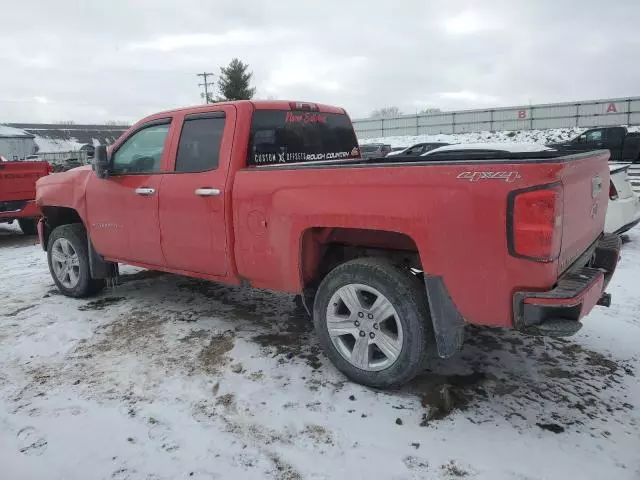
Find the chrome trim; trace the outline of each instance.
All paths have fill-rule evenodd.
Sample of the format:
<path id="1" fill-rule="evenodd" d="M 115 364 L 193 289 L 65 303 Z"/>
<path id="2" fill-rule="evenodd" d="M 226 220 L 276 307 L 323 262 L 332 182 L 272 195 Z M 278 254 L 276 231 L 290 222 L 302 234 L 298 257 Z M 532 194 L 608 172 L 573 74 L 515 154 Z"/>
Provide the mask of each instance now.
<path id="1" fill-rule="evenodd" d="M 221 190 L 216 188 L 199 188 L 194 191 L 194 195 L 201 196 L 217 196 L 221 194 Z"/>
<path id="2" fill-rule="evenodd" d="M 135 193 L 138 195 L 145 196 L 149 196 L 154 194 L 155 193 L 155 189 L 154 188 L 144 187 L 139 187 L 141 188 L 136 188 Z"/>

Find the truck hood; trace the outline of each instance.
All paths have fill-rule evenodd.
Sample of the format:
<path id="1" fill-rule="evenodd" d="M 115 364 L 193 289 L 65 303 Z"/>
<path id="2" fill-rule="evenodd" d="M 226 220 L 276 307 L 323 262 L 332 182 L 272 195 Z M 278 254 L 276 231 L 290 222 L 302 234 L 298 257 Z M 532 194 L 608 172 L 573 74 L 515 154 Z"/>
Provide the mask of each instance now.
<path id="1" fill-rule="evenodd" d="M 84 179 L 92 173 L 92 168 L 90 165 L 86 165 L 67 170 L 69 171 L 55 173 L 39 179 L 36 183 L 36 189 L 40 188 L 44 186 L 65 183 L 74 183 L 80 179 Z"/>

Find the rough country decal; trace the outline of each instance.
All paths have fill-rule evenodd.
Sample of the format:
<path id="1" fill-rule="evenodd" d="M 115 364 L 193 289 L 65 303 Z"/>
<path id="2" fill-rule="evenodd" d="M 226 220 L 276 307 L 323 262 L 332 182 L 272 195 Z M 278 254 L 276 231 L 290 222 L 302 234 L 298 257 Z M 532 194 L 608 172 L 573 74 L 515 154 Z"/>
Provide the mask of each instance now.
<path id="1" fill-rule="evenodd" d="M 323 124 L 327 122 L 327 116 L 322 114 L 316 113 L 302 113 L 298 114 L 291 112 L 286 112 L 285 123 L 293 123 L 314 124 L 321 123 Z"/>
<path id="2" fill-rule="evenodd" d="M 296 153 L 256 154 L 253 155 L 253 162 L 257 165 L 304 162 L 326 160 L 330 160 L 345 159 L 357 156 L 357 150 L 355 154 L 353 152 L 342 152 L 320 153 L 316 154 Z"/>
<path id="3" fill-rule="evenodd" d="M 482 180 L 503 180 L 510 183 L 522 178 L 518 171 L 506 172 L 490 172 L 474 171 L 476 172 L 466 171 L 468 172 L 463 172 L 458 175 L 457 179 L 465 180 L 475 182 Z"/>

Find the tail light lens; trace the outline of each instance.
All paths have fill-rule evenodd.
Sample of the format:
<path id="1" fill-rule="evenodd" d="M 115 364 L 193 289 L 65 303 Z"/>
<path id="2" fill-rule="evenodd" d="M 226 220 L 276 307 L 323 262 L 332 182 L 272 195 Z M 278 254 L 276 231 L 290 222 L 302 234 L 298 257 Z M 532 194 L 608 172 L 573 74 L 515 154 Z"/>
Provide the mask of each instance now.
<path id="1" fill-rule="evenodd" d="M 510 253 L 515 256 L 542 262 L 552 261 L 559 257 L 562 237 L 563 207 L 563 191 L 561 185 L 555 185 L 533 190 L 517 191 L 511 193 L 509 198 L 508 227 L 508 239 Z"/>
<path id="2" fill-rule="evenodd" d="M 613 181 L 610 180 L 610 184 L 609 195 L 610 200 L 617 200 L 618 198 L 618 193 Z"/>

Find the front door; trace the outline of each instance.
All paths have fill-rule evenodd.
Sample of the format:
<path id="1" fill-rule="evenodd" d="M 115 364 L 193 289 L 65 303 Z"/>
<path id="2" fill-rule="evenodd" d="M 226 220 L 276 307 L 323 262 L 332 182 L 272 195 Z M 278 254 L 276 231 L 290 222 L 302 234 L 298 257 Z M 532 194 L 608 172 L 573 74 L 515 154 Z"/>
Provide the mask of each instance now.
<path id="1" fill-rule="evenodd" d="M 100 254 L 108 258 L 129 261 L 157 266 L 165 265 L 161 248 L 158 209 L 158 194 L 162 181 L 163 173 L 162 165 L 166 165 L 166 153 L 169 137 L 170 119 L 151 122 L 136 131 L 112 152 L 113 166 L 108 178 L 101 179 L 92 174 L 90 184 L 86 190 L 90 237 L 95 248 Z"/>
<path id="2" fill-rule="evenodd" d="M 181 271 L 223 276 L 229 272 L 226 235 L 225 204 L 229 197 L 225 193 L 227 167 L 231 150 L 235 120 L 235 106 L 221 106 L 218 111 L 186 115 L 183 119 L 182 127 L 174 158 L 173 172 L 164 176 L 160 190 L 159 211 L 162 245 L 167 267 Z"/>

